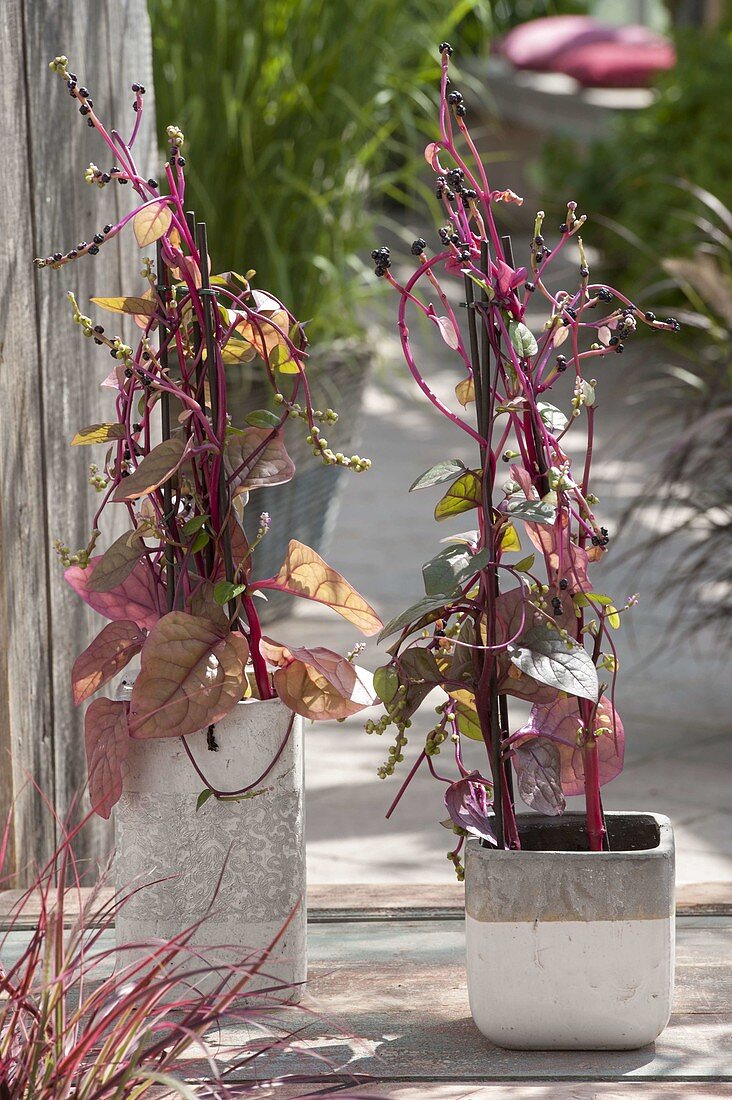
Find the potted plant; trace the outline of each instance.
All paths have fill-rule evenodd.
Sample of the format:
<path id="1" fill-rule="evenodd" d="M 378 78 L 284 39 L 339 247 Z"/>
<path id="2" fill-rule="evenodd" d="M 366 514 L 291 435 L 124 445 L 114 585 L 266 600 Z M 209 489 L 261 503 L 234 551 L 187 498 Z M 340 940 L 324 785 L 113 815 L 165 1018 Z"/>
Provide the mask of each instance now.
<path id="1" fill-rule="evenodd" d="M 105 381 L 115 405 L 109 422 L 80 428 L 71 444 L 106 447 L 103 460 L 91 466 L 91 482 L 101 498 L 88 546 L 76 551 L 57 543 L 67 581 L 84 601 L 110 621 L 73 664 L 74 701 L 81 705 L 138 657 L 141 671 L 115 698 L 97 697 L 85 712 L 85 735 L 92 806 L 106 818 L 117 802 L 117 881 L 160 880 L 119 914 L 118 934 L 124 942 L 170 936 L 196 922 L 217 890 L 216 911 L 197 932 L 198 939 L 259 949 L 270 943 L 295 906 L 300 909 L 278 942 L 280 980 L 292 984 L 305 978 L 302 719 L 341 719 L 372 703 L 370 678 L 353 660 L 326 649 L 286 645 L 262 635 L 255 597 L 279 591 L 327 604 L 368 636 L 382 625 L 366 601 L 314 551 L 293 537 L 277 575 L 256 577 L 256 548 L 268 533 L 270 517 L 263 512 L 253 541 L 244 532 L 243 517 L 262 487 L 287 483 L 296 471 L 282 440 L 284 424 L 296 419 L 312 450 L 324 464 L 363 472 L 369 461 L 332 452 L 319 425 L 337 419 L 333 409 L 315 410 L 307 375 L 307 341 L 302 327 L 279 300 L 250 284 L 251 273 L 210 274 L 205 225 L 185 210 L 184 134 L 168 126 L 169 158 L 164 170 L 165 187 L 138 174 L 133 153 L 146 89 L 133 84 L 135 122 L 128 142 L 101 123 L 89 92 L 60 56 L 50 64 L 60 73 L 85 122 L 99 133 L 111 162 L 107 169 L 90 164 L 85 178 L 98 186 L 126 186 L 139 200 L 132 211 L 72 249 L 35 261 L 39 267 L 61 268 L 95 253 L 117 234 L 131 227 L 141 248 L 156 247 L 156 263 L 144 258 L 142 288 L 133 294 L 93 297 L 93 305 L 117 320 L 130 317 L 138 328 L 131 343 L 86 315 L 69 293 L 75 322 L 113 361 Z M 270 389 L 270 407 L 254 410 L 243 423 L 233 423 L 227 404 L 226 366 L 264 377 Z M 127 528 L 102 552 L 98 545 L 110 506 L 123 513 Z"/>
<path id="2" fill-rule="evenodd" d="M 387 624 L 380 637 L 393 637 L 389 662 L 375 673 L 375 688 L 386 709 L 379 722 L 367 722 L 369 732 L 397 729 L 383 776 L 403 760 L 411 716 L 434 688 L 442 691 L 436 720 L 388 814 L 423 764 L 443 786 L 447 826 L 458 838 L 448 857 L 466 884 L 467 964 L 471 1009 L 479 1029 L 499 1045 L 523 1048 L 634 1048 L 654 1040 L 668 1021 L 673 975 L 673 840 L 669 820 L 655 813 L 604 813 L 600 788 L 622 770 L 625 731 L 615 706 L 617 658 L 613 635 L 636 598 L 618 606 L 589 575 L 600 570 L 609 542 L 592 488 L 598 381 L 589 377 L 608 355 L 616 359 L 639 326 L 676 331 L 676 319 L 658 320 L 615 289 L 592 281 L 580 234 L 585 218 L 570 201 L 554 242 L 545 233 L 541 211 L 533 223 L 527 267 L 514 263 L 510 239 L 499 234 L 495 215 L 500 204 L 523 202 L 513 191 L 493 191 L 468 129 L 462 94 L 448 84 L 450 45 L 442 43 L 440 135 L 425 151 L 446 214 L 435 253 L 419 238 L 412 246 L 416 270 L 403 280 L 394 275 L 388 248 L 374 250 L 376 270 L 400 295 L 398 326 L 406 363 L 422 392 L 475 450 L 473 464 L 445 457 L 412 484 L 412 491 L 442 486 L 434 517 L 439 521 L 473 512 L 476 529 L 444 539 L 447 545 L 423 567 L 425 597 Z M 413 316 L 437 331 L 462 371 L 455 395 L 464 412 L 451 410 L 434 395 L 417 361 L 408 330 Z M 578 281 L 569 289 L 550 289 L 548 274 L 557 255 L 575 251 Z M 513 728 L 507 703 L 512 696 L 531 703 L 530 719 Z M 482 742 L 485 765 L 468 769 L 463 750 L 466 741 Z M 563 815 L 568 795 L 585 794 L 586 813 Z M 532 333 L 525 318 L 541 301 L 547 321 Z M 525 803 L 538 814 L 516 815 L 513 785 Z M 449 281 L 458 279 L 462 294 L 463 322 Z M 451 752 L 451 768 L 435 765 L 444 745 Z M 500 477 L 501 462 L 507 464 L 508 482 Z"/>

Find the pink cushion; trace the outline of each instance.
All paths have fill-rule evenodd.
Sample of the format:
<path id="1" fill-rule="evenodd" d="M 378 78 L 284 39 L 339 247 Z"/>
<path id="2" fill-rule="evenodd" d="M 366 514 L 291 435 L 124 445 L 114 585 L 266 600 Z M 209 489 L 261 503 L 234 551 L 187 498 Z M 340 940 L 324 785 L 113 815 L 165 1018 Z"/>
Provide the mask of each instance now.
<path id="1" fill-rule="evenodd" d="M 674 47 L 669 41 L 656 38 L 654 42 L 636 43 L 618 41 L 612 42 L 597 42 L 566 50 L 554 59 L 551 65 L 552 71 L 562 72 L 574 78 L 584 87 L 601 87 L 630 88 L 647 86 L 658 73 L 673 68 L 676 58 Z"/>
<path id="2" fill-rule="evenodd" d="M 500 46 L 500 53 L 516 67 L 536 71 L 554 71 L 568 73 L 587 86 L 637 86 L 646 84 L 657 71 L 674 66 L 675 58 L 673 48 L 665 39 L 642 25 L 610 26 L 584 16 L 556 16 L 536 19 L 516 27 L 507 34 Z"/>
<path id="3" fill-rule="evenodd" d="M 603 38 L 607 29 L 589 16 L 555 16 L 536 19 L 515 27 L 503 39 L 499 47 L 500 53 L 517 68 L 544 71 L 550 68 L 554 58 L 570 46 L 580 41 L 590 42 L 597 39 L 598 31 Z"/>

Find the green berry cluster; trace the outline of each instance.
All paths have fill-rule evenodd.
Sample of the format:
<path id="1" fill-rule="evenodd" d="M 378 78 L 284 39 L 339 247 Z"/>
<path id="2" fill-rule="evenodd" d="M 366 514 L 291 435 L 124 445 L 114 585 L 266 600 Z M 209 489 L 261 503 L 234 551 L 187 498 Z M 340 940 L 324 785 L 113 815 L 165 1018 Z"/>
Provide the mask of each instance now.
<path id="1" fill-rule="evenodd" d="M 49 69 L 54 72 L 56 72 L 65 77 L 67 73 L 68 63 L 68 58 L 62 54 L 52 59 L 49 63 Z"/>
<path id="2" fill-rule="evenodd" d="M 185 136 L 182 130 L 178 126 L 170 125 L 166 127 L 166 132 L 170 145 L 178 151 L 183 145 L 185 140 Z"/>
<path id="3" fill-rule="evenodd" d="M 349 468 L 356 472 L 362 472 L 369 469 L 372 464 L 370 459 L 363 458 L 358 455 L 346 456 L 340 452 L 335 452 L 329 448 L 327 439 L 321 436 L 320 429 L 315 425 L 311 429 L 305 441 L 312 447 L 315 456 L 320 458 L 325 465 L 337 465 Z"/>
<path id="4" fill-rule="evenodd" d="M 89 467 L 89 483 L 98 493 L 103 492 L 109 484 L 109 479 L 104 475 L 99 473 L 99 467 L 95 464 L 91 464 Z"/>
<path id="5" fill-rule="evenodd" d="M 458 882 L 464 881 L 465 877 L 465 870 L 464 865 L 458 853 L 454 851 L 450 851 L 446 854 L 446 858 L 453 864 Z"/>
<path id="6" fill-rule="evenodd" d="M 441 746 L 448 737 L 448 733 L 446 729 L 446 725 L 448 718 L 446 711 L 448 704 L 445 703 L 435 708 L 436 713 L 442 717 L 426 736 L 425 751 L 428 756 L 434 756 L 439 754 L 441 750 Z"/>
<path id="7" fill-rule="evenodd" d="M 73 565 L 80 565 L 83 569 L 87 567 L 90 557 L 90 553 L 89 549 L 82 549 L 72 554 L 71 549 L 56 538 L 53 543 L 53 548 L 60 560 L 63 566 L 67 568 Z"/>
<path id="8" fill-rule="evenodd" d="M 408 743 L 408 738 L 404 733 L 402 728 L 398 728 L 394 743 L 390 748 L 387 761 L 377 769 L 378 778 L 385 779 L 393 774 L 395 770 L 396 764 L 403 762 L 404 758 L 402 751 L 403 747 Z"/>
<path id="9" fill-rule="evenodd" d="M 370 735 L 373 734 L 382 735 L 392 723 L 392 719 L 390 715 L 386 713 L 383 713 L 377 723 L 371 719 L 367 720 L 364 726 L 365 732 Z"/>

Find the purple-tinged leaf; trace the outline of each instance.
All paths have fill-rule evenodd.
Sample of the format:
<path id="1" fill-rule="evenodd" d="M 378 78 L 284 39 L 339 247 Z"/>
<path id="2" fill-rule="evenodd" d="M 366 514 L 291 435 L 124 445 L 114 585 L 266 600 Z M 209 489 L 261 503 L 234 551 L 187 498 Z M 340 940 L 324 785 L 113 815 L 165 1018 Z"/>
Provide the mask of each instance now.
<path id="1" fill-rule="evenodd" d="M 343 719 L 359 712 L 375 703 L 372 675 L 340 655 L 323 647 L 284 649 L 285 663 L 274 673 L 273 683 L 281 700 L 294 711 L 311 720 Z"/>
<path id="2" fill-rule="evenodd" d="M 132 501 L 148 494 L 167 482 L 177 471 L 185 455 L 185 444 L 181 438 L 170 438 L 160 443 L 147 454 L 135 471 L 119 483 L 112 499 L 116 502 Z"/>
<path id="3" fill-rule="evenodd" d="M 512 663 L 523 672 L 542 683 L 568 694 L 593 701 L 597 699 L 599 688 L 596 668 L 590 656 L 582 645 L 571 640 L 564 640 L 556 630 L 552 630 L 540 623 L 531 627 L 508 651 Z"/>
<path id="4" fill-rule="evenodd" d="M 437 327 L 444 341 L 451 350 L 458 350 L 459 346 L 459 338 L 454 325 L 451 319 L 445 316 L 438 316 L 434 314 L 429 315 Z"/>
<path id="5" fill-rule="evenodd" d="M 481 777 L 479 771 L 473 771 L 463 778 L 450 784 L 445 793 L 444 799 L 446 808 L 452 821 L 471 835 L 487 841 L 493 845 L 497 844 L 493 823 L 494 817 L 492 807 L 492 788 L 490 783 Z"/>
<path id="6" fill-rule="evenodd" d="M 528 721 L 517 733 L 521 737 L 517 744 L 523 744 L 525 739 L 548 738 L 558 746 L 561 764 L 560 780 L 563 792 L 567 797 L 584 793 L 584 764 L 581 740 L 582 723 L 576 698 L 561 695 L 553 703 L 534 705 Z M 601 786 L 619 775 L 623 766 L 625 740 L 623 724 L 607 697 L 603 694 L 598 705 L 593 723 L 593 730 L 596 738 Z"/>
<path id="7" fill-rule="evenodd" d="M 295 466 L 285 447 L 281 431 L 272 428 L 251 426 L 227 438 L 224 453 L 224 463 L 227 475 L 231 479 L 230 486 L 233 495 L 267 486 L 279 485 L 290 481 L 295 473 Z"/>
<path id="8" fill-rule="evenodd" d="M 141 650 L 145 640 L 145 633 L 132 620 L 123 620 L 108 623 L 90 645 L 75 661 L 71 677 L 74 701 L 77 706 L 92 695 L 127 665 L 132 658 Z"/>
<path id="9" fill-rule="evenodd" d="M 528 739 L 517 746 L 512 759 L 516 771 L 518 790 L 524 802 L 537 812 L 551 816 L 562 814 L 567 806 L 560 781 L 561 763 L 559 746 L 545 738 Z"/>
<path id="10" fill-rule="evenodd" d="M 165 602 L 165 589 L 156 583 L 151 571 L 144 563 L 138 562 L 125 580 L 112 591 L 94 592 L 89 585 L 102 555 L 91 558 L 86 568 L 75 565 L 65 569 L 65 579 L 81 598 L 97 612 L 114 621 L 130 619 L 141 628 L 151 630 L 164 612 Z"/>
<path id="11" fill-rule="evenodd" d="M 122 794 L 123 784 L 122 766 L 129 753 L 129 736 L 125 703 L 101 698 L 91 703 L 85 714 L 85 746 L 88 770 L 90 799 L 94 811 L 102 817 L 108 819 L 114 806 Z"/>
<path id="12" fill-rule="evenodd" d="M 119 536 L 97 560 L 97 564 L 89 581 L 89 588 L 95 592 L 107 592 L 118 587 L 130 574 L 138 561 L 146 552 L 141 530 L 132 529 Z"/>
<path id="13" fill-rule="evenodd" d="M 502 298 L 506 297 L 515 289 L 525 283 L 527 276 L 527 270 L 523 267 L 515 270 L 503 261 L 499 260 L 492 266 L 494 278 L 494 284 L 497 295 Z"/>
<path id="14" fill-rule="evenodd" d="M 138 738 L 182 736 L 196 732 L 222 719 L 242 699 L 246 685 L 245 668 L 249 653 L 247 641 L 242 634 L 220 630 L 209 620 L 176 611 L 167 614 L 153 627 L 142 650 L 140 675 L 136 679 L 130 704 L 129 725 L 131 736 Z"/>

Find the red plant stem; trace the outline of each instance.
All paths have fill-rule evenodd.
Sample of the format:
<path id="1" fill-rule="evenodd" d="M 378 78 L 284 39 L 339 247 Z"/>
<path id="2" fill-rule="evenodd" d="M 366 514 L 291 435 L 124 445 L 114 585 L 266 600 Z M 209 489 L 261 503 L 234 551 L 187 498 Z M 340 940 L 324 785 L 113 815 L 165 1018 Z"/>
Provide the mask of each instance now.
<path id="1" fill-rule="evenodd" d="M 423 762 L 427 757 L 425 750 L 422 750 L 416 760 L 409 773 L 400 788 L 392 803 L 386 813 L 384 818 L 389 819 L 394 811 L 414 776 Z"/>
<path id="2" fill-rule="evenodd" d="M 258 615 L 252 598 L 248 593 L 244 593 L 241 598 L 249 626 L 249 649 L 260 698 L 264 700 L 274 698 L 275 694 L 270 684 L 270 678 L 265 659 L 261 651 L 262 633 Z"/>
<path id="3" fill-rule="evenodd" d="M 592 736 L 582 749 L 583 756 L 585 779 L 585 795 L 587 834 L 591 851 L 602 851 L 604 847 L 606 832 L 604 824 L 600 793 L 599 765 L 597 743 Z"/>

